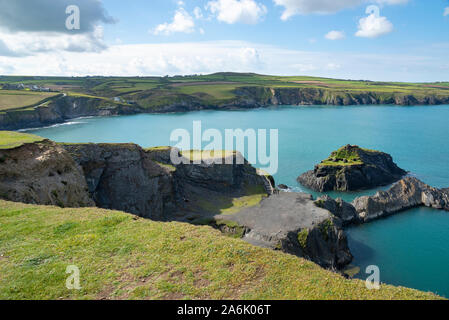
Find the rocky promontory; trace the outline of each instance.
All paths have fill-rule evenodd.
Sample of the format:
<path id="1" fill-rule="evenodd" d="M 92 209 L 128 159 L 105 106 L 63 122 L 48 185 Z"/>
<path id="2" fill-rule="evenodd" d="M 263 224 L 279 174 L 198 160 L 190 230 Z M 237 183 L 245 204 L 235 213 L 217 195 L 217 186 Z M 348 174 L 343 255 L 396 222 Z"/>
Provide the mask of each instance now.
<path id="1" fill-rule="evenodd" d="M 305 186 L 317 192 L 338 191 L 355 191 L 373 188 L 390 184 L 402 178 L 407 172 L 396 165 L 390 155 L 379 151 L 364 149 L 358 146 L 347 145 L 332 153 L 330 157 L 319 164 L 315 166 L 314 170 L 309 171 L 298 177 L 298 182 Z"/>
<path id="2" fill-rule="evenodd" d="M 359 218 L 362 222 L 367 222 L 416 207 L 423 206 L 430 207 L 436 209 L 449 211 L 449 189 L 439 189 L 432 187 L 413 177 L 408 177 L 393 185 L 388 191 L 379 191 L 373 196 L 365 196 L 354 199 L 353 204 L 358 214 Z"/>

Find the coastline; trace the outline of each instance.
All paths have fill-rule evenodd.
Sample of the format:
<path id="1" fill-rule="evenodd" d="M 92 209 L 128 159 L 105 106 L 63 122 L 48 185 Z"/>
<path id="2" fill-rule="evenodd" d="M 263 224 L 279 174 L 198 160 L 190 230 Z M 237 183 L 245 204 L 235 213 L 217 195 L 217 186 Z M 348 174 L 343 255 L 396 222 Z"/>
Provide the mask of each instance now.
<path id="1" fill-rule="evenodd" d="M 72 96 L 65 94 L 61 94 L 49 99 L 45 104 L 39 103 L 37 106 L 7 110 L 0 112 L 0 130 L 31 130 L 64 123 L 76 119 L 90 117 L 127 115 L 138 114 L 166 114 L 210 110 L 222 111 L 245 110 L 250 110 L 288 105 L 293 106 L 353 106 L 376 105 L 403 106 L 432 106 L 449 104 L 449 96 L 445 97 L 425 96 L 420 98 L 412 96 L 394 95 L 387 99 L 378 97 L 374 93 L 346 94 L 345 98 L 335 96 L 324 99 L 323 94 L 319 89 L 313 94 L 307 95 L 308 89 L 273 89 L 268 96 L 255 93 L 250 91 L 232 100 L 209 104 L 204 101 L 188 99 L 158 106 L 149 108 L 136 104 L 111 103 L 104 100 L 100 97 Z"/>

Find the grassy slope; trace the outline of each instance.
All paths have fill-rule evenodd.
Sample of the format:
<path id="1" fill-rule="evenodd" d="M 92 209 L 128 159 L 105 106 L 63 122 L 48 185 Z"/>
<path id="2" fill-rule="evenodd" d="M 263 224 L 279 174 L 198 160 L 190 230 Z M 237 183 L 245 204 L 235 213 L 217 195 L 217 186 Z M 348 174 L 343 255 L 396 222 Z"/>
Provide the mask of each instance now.
<path id="1" fill-rule="evenodd" d="M 37 104 L 42 101 L 46 99 L 54 96 L 58 94 L 53 92 L 35 92 L 22 90 L 18 91 L 12 90 L 0 90 L 0 111 L 3 111 L 11 109 L 20 108 Z"/>
<path id="2" fill-rule="evenodd" d="M 336 274 L 322 269 L 310 262 L 286 254 L 252 246 L 242 241 L 226 237 L 209 227 L 201 227 L 178 223 L 162 223 L 136 218 L 128 214 L 92 208 L 88 209 L 62 209 L 54 207 L 34 206 L 0 201 L 0 299 L 100 299 L 104 298 L 121 299 L 183 299 L 232 299 L 236 298 L 251 299 L 433 299 L 437 296 L 408 289 L 383 285 L 380 291 L 368 291 L 362 281 L 345 279 Z M 66 275 L 65 270 L 68 265 L 76 265 L 81 269 L 81 291 L 70 291 L 65 288 Z"/>
<path id="3" fill-rule="evenodd" d="M 45 140 L 42 138 L 34 135 L 8 131 L 0 131 L 0 149 L 9 149 L 18 147 L 26 143 L 31 143 L 40 141 Z"/>

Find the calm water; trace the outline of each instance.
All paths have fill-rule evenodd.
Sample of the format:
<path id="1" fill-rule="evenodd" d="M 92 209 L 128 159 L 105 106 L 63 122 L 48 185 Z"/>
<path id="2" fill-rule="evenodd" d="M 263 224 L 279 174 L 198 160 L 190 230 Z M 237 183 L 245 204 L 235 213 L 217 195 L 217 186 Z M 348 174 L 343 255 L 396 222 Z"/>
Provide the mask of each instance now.
<path id="1" fill-rule="evenodd" d="M 275 176 L 276 182 L 292 186 L 299 191 L 308 191 L 297 184 L 296 179 L 300 174 L 313 168 L 314 164 L 327 157 L 330 152 L 346 144 L 356 144 L 366 148 L 382 150 L 393 155 L 397 164 L 427 183 L 437 187 L 449 187 L 449 145 L 447 141 L 449 134 L 449 106 L 404 107 L 386 106 L 357 106 L 353 107 L 283 107 L 246 111 L 207 111 L 191 113 L 156 115 L 143 115 L 82 119 L 75 120 L 70 124 L 30 131 L 59 142 L 133 142 L 145 147 L 169 145 L 172 130 L 182 128 L 191 131 L 193 121 L 202 120 L 203 131 L 210 128 L 220 129 L 224 134 L 224 129 L 279 129 L 279 170 Z M 436 292 L 449 298 L 449 213 L 422 208 L 409 211 L 403 214 L 349 230 L 350 245 L 355 255 L 354 263 L 364 270 L 367 265 L 375 264 L 380 267 L 383 282 Z M 343 194 L 331 193 L 332 196 L 340 196 L 349 201 L 362 194 L 373 194 L 375 190 L 361 193 Z"/>

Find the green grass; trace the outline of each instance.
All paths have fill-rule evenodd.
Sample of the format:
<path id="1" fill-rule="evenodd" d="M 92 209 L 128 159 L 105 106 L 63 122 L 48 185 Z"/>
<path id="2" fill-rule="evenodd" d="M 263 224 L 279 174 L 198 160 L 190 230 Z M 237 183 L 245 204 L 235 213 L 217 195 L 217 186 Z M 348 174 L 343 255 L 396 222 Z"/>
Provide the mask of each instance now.
<path id="1" fill-rule="evenodd" d="M 343 166 L 360 165 L 364 164 L 360 157 L 359 152 L 360 150 L 367 153 L 379 153 L 379 151 L 360 148 L 348 148 L 345 146 L 336 151 L 332 152 L 331 156 L 327 160 L 322 161 L 320 165 L 327 166 Z"/>
<path id="2" fill-rule="evenodd" d="M 0 90 L 0 111 L 4 111 L 12 109 L 20 108 L 33 105 L 39 104 L 39 102 L 43 101 L 51 97 L 58 95 L 58 93 L 48 92 L 37 92 L 21 90 L 17 91 L 13 90 Z"/>
<path id="3" fill-rule="evenodd" d="M 8 131 L 0 131 L 0 149 L 11 149 L 19 147 L 23 145 L 23 144 L 36 142 L 44 140 L 45 139 L 34 135 Z"/>
<path id="4" fill-rule="evenodd" d="M 0 201 L 0 299 L 363 299 L 437 299 L 435 295 L 404 288 L 383 285 L 380 290 L 366 290 L 364 282 L 357 280 L 348 280 L 334 273 L 327 271 L 308 261 L 279 252 L 252 246 L 240 240 L 223 236 L 220 232 L 209 227 L 202 227 L 179 223 L 163 223 L 140 219 L 128 214 L 94 208 L 72 209 L 29 205 Z M 81 290 L 68 290 L 65 285 L 68 276 L 65 272 L 68 265 L 76 265 L 80 270 L 80 280 Z"/>

